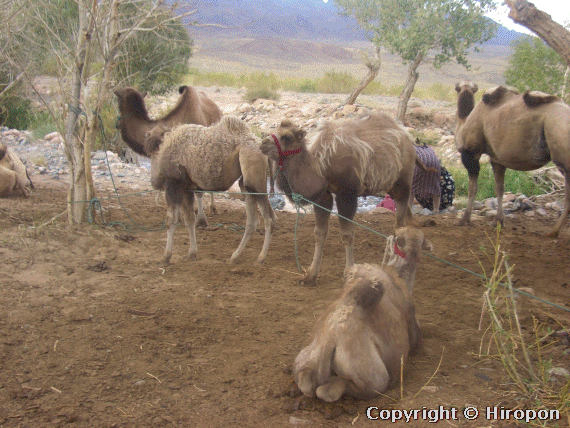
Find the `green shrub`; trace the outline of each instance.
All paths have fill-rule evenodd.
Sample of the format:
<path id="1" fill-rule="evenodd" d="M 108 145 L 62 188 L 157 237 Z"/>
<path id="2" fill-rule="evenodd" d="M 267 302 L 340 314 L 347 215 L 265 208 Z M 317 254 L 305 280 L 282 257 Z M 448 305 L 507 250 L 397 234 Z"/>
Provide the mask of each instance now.
<path id="1" fill-rule="evenodd" d="M 547 190 L 535 181 L 530 173 L 523 171 L 518 171 L 507 169 L 505 176 L 505 192 L 515 193 L 513 194 L 521 193 L 530 196 L 543 194 Z M 478 181 L 478 190 L 476 196 L 476 200 L 483 200 L 489 198 L 495 197 L 495 188 L 494 177 L 490 163 L 481 163 L 481 168 Z M 455 182 L 455 188 L 456 196 L 460 197 L 468 195 L 469 180 L 466 169 L 462 167 L 447 167 Z"/>
<path id="2" fill-rule="evenodd" d="M 262 99 L 277 100 L 279 99 L 279 94 L 271 89 L 265 88 L 252 88 L 247 90 L 246 95 L 245 93 L 244 98 L 247 102 L 252 103 L 258 99 Z"/>
<path id="3" fill-rule="evenodd" d="M 31 108 L 31 101 L 19 96 L 7 96 L 0 98 L 0 125 L 14 129 L 23 130 L 27 129 L 32 119 Z"/>
<path id="4" fill-rule="evenodd" d="M 318 80 L 316 86 L 317 92 L 322 93 L 350 93 L 354 88 L 358 82 L 350 73 L 344 72 L 336 72 L 326 72 L 324 76 Z"/>

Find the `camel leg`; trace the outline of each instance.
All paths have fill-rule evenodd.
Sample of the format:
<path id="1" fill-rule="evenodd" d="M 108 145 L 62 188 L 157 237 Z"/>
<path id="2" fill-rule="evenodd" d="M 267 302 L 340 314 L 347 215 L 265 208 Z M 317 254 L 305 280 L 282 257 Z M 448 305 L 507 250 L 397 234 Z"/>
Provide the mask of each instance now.
<path id="1" fill-rule="evenodd" d="M 433 198 L 433 213 L 435 214 L 439 214 L 440 211 L 441 197 L 440 195 L 434 195 Z"/>
<path id="2" fill-rule="evenodd" d="M 354 230 L 353 223 L 347 219 L 352 220 L 356 214 L 357 206 L 357 191 L 350 189 L 345 189 L 337 195 L 336 200 L 339 217 L 338 217 L 341 239 L 345 247 L 346 260 L 345 273 L 354 265 L 354 248 L 353 244 L 354 240 Z"/>
<path id="3" fill-rule="evenodd" d="M 263 246 L 256 263 L 262 263 L 265 261 L 271 240 L 274 228 L 274 224 L 276 217 L 266 195 L 254 195 L 258 206 L 263 215 L 264 221 L 265 234 Z"/>
<path id="4" fill-rule="evenodd" d="M 190 242 L 188 253 L 183 259 L 185 261 L 193 261 L 197 260 L 197 246 L 195 225 L 196 221 L 194 210 L 194 193 L 191 191 L 187 191 L 184 195 L 182 203 L 182 211 L 185 224 L 189 234 L 189 244 Z"/>
<path id="5" fill-rule="evenodd" d="M 568 216 L 570 212 L 570 170 L 565 170 L 567 171 L 562 171 L 565 176 L 565 192 L 564 207 L 560 217 L 553 228 L 546 236 L 549 237 L 558 237 L 561 228 L 565 220 Z"/>
<path id="6" fill-rule="evenodd" d="M 464 151 L 461 155 L 462 162 L 468 173 L 469 179 L 468 200 L 466 208 L 462 218 L 455 223 L 460 226 L 465 225 L 470 223 L 473 206 L 477 190 L 477 185 L 480 168 L 479 159 L 481 157 L 476 157 L 471 151 Z"/>
<path id="7" fill-rule="evenodd" d="M 493 162 L 491 163 L 493 170 L 495 182 L 495 191 L 497 199 L 497 214 L 494 222 L 495 226 L 499 223 L 504 227 L 504 219 L 503 208 L 502 204 L 504 192 L 504 181 L 506 169 L 507 168 L 502 165 Z"/>
<path id="8" fill-rule="evenodd" d="M 234 252 L 230 258 L 226 260 L 226 263 L 234 263 L 241 254 L 249 241 L 253 232 L 256 230 L 257 207 L 256 206 L 254 195 L 248 194 L 245 195 L 246 215 L 246 222 L 245 231 L 241 241 L 238 247 Z"/>
<path id="9" fill-rule="evenodd" d="M 201 191 L 196 194 L 197 198 L 197 208 L 196 227 L 198 228 L 209 229 L 209 224 L 206 216 L 203 209 L 203 204 L 202 200 L 203 194 Z"/>
<path id="10" fill-rule="evenodd" d="M 211 199 L 209 209 L 210 214 L 217 214 L 217 209 L 215 205 L 214 194 L 215 193 L 210 193 Z"/>
<path id="11" fill-rule="evenodd" d="M 315 237 L 315 249 L 313 259 L 303 278 L 300 282 L 304 285 L 309 286 L 316 286 L 316 279 L 320 270 L 321 261 L 323 252 L 324 243 L 328 233 L 328 221 L 331 213 L 316 206 L 314 207 L 315 217 L 315 227 L 314 231 Z M 332 209 L 333 201 L 332 194 L 326 193 L 314 202 L 330 211 Z"/>
<path id="12" fill-rule="evenodd" d="M 396 205 L 396 218 L 395 227 L 396 229 L 408 225 L 414 225 L 413 216 L 411 211 L 409 202 L 411 197 L 413 197 L 411 190 L 411 177 L 409 183 L 402 179 L 398 179 L 389 193 L 390 193 Z"/>
<path id="13" fill-rule="evenodd" d="M 166 184 L 165 195 L 167 207 L 166 223 L 167 233 L 167 242 L 164 255 L 160 263 L 161 266 L 168 266 L 172 255 L 172 251 L 174 235 L 178 221 L 180 206 L 182 202 L 182 194 L 179 183 L 174 183 L 172 181 Z"/>

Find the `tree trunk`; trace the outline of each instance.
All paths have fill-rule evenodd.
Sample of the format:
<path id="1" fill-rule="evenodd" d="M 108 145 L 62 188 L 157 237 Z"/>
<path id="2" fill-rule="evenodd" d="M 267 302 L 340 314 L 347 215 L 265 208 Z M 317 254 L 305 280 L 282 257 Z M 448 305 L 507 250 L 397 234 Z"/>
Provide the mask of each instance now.
<path id="1" fill-rule="evenodd" d="M 367 86 L 370 82 L 374 80 L 378 74 L 381 64 L 380 51 L 379 47 L 376 47 L 376 59 L 371 59 L 366 56 L 364 59 L 364 63 L 368 69 L 368 73 L 359 83 L 347 98 L 345 102 L 346 105 L 350 105 L 354 104 L 357 98 L 360 94 Z"/>
<path id="2" fill-rule="evenodd" d="M 564 59 L 570 67 L 570 32 L 561 25 L 552 20 L 550 15 L 538 9 L 531 3 L 526 0 L 505 0 L 505 4 L 510 8 L 509 16 L 513 21 L 528 28 L 542 39 Z"/>
<path id="3" fill-rule="evenodd" d="M 404 89 L 400 95 L 397 108 L 397 120 L 404 124 L 404 121 L 408 103 L 417 81 L 419 77 L 417 70 L 422 61 L 424 56 L 423 52 L 419 52 L 414 60 L 410 65 L 408 69 L 408 73 Z"/>

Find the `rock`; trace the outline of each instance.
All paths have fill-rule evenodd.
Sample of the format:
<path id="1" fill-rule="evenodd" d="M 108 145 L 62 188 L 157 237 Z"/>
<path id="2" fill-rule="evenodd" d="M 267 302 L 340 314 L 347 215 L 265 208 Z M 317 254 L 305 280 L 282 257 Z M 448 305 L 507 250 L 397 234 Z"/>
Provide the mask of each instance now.
<path id="1" fill-rule="evenodd" d="M 295 417 L 296 416 L 291 416 L 289 419 L 289 423 L 293 425 L 308 425 L 312 424 L 312 422 L 308 420 Z"/>
<path id="2" fill-rule="evenodd" d="M 484 214 L 484 216 L 488 218 L 492 218 L 496 217 L 497 213 L 497 210 L 487 210 Z"/>
<path id="3" fill-rule="evenodd" d="M 523 199 L 521 199 L 521 208 L 519 208 L 523 211 L 533 210 L 535 205 L 534 204 L 534 203 L 527 198 L 526 197 Z"/>
<path id="4" fill-rule="evenodd" d="M 432 211 L 426 208 L 422 209 L 419 213 L 421 215 L 427 216 L 428 215 L 432 215 L 433 213 Z"/>
<path id="5" fill-rule="evenodd" d="M 547 212 L 544 208 L 541 207 L 536 210 L 537 215 L 543 217 L 548 217 L 548 213 Z"/>
<path id="6" fill-rule="evenodd" d="M 560 367 L 553 367 L 555 368 L 551 368 L 548 372 L 550 375 L 550 381 L 554 383 L 566 383 L 570 377 L 570 373 L 567 369 Z"/>
<path id="7" fill-rule="evenodd" d="M 484 206 L 492 210 L 496 210 L 497 208 L 497 199 L 495 198 L 489 198 L 484 201 Z"/>
<path id="8" fill-rule="evenodd" d="M 476 211 L 482 210 L 485 206 L 482 202 L 478 201 L 474 201 L 473 208 L 473 210 L 478 210 Z"/>
<path id="9" fill-rule="evenodd" d="M 536 215 L 534 211 L 526 211 L 525 214 L 526 217 L 535 217 L 535 215 Z"/>
<path id="10" fill-rule="evenodd" d="M 357 107 L 354 105 L 350 105 L 346 104 L 342 109 L 342 114 L 343 116 L 347 116 L 351 114 L 353 114 L 357 111 Z"/>

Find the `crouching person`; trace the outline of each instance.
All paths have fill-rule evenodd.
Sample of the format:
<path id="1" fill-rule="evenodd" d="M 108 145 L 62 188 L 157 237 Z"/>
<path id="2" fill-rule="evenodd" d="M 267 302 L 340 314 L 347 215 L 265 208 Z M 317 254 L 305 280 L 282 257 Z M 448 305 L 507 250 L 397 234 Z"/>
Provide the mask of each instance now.
<path id="1" fill-rule="evenodd" d="M 384 267 L 369 264 L 355 265 L 349 270 L 345 282 L 343 294 L 317 323 L 313 342 L 301 351 L 295 361 L 293 371 L 296 383 L 304 394 L 311 397 L 316 396 L 325 401 L 332 402 L 337 400 L 345 393 L 360 399 L 369 399 L 385 391 L 392 380 L 399 378 L 402 358 L 406 360 L 409 353 L 415 350 L 419 343 L 419 328 L 415 315 L 412 293 L 417 265 L 423 249 L 431 252 L 432 246 L 419 229 L 408 227 L 397 229 L 394 240 L 393 253 Z"/>

